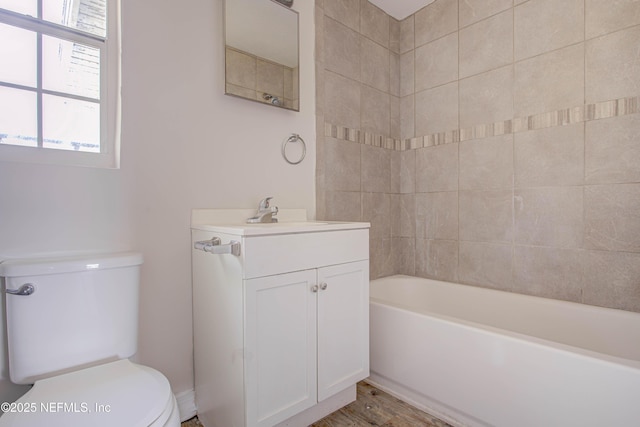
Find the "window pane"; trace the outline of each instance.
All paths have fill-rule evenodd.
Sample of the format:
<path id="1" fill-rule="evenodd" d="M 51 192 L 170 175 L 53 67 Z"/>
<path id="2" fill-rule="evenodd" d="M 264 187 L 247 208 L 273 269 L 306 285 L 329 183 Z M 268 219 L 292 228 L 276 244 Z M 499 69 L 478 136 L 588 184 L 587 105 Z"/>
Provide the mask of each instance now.
<path id="1" fill-rule="evenodd" d="M 43 147 L 48 148 L 93 152 L 100 153 L 100 104 L 51 95 L 43 95 Z"/>
<path id="2" fill-rule="evenodd" d="M 37 0 L 0 0 L 0 8 L 6 9 L 14 12 L 35 17 L 37 16 Z"/>
<path id="3" fill-rule="evenodd" d="M 37 63 L 37 40 L 35 32 L 30 31 L 4 24 L 0 24 L 0 81 L 23 85 L 32 87 L 36 87 Z"/>
<path id="4" fill-rule="evenodd" d="M 36 109 L 37 103 L 36 94 L 33 92 L 5 87 L 0 86 L 0 143 L 5 144 L 29 146 L 37 147 L 37 116 Z"/>
<path id="5" fill-rule="evenodd" d="M 47 21 L 83 31 L 103 37 L 106 37 L 106 4 L 107 0 L 47 0 L 43 2 L 43 19 Z"/>
<path id="6" fill-rule="evenodd" d="M 50 90 L 98 99 L 100 95 L 100 53 L 99 49 L 76 43 L 48 36 L 43 36 L 43 89 Z"/>

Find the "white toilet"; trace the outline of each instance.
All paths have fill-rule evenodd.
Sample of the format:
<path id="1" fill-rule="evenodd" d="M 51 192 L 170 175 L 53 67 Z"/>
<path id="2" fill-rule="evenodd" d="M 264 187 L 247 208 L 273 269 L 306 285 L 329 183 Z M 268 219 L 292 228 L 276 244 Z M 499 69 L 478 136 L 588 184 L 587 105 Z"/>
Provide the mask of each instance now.
<path id="1" fill-rule="evenodd" d="M 17 401 L 0 418 L 0 426 L 45 426 L 62 427 L 87 426 L 174 427 L 180 425 L 179 412 L 168 381 L 160 372 L 127 360 L 137 351 L 139 273 L 142 255 L 134 253 L 84 257 L 6 261 L 0 264 L 0 276 L 5 278 L 6 294 L 6 313 L 10 377 L 15 384 L 35 384 L 32 388 Z"/>

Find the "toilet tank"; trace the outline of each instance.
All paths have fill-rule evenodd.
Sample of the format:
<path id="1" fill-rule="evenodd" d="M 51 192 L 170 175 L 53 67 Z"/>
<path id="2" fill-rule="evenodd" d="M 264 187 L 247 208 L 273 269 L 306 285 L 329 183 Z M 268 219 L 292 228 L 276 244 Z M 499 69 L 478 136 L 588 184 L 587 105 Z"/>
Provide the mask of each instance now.
<path id="1" fill-rule="evenodd" d="M 5 293 L 9 364 L 11 381 L 17 384 L 30 384 L 37 380 L 110 361 L 131 357 L 137 350 L 139 274 L 143 255 L 136 253 L 121 253 L 95 256 L 16 260 L 0 262 L 0 277 L 4 277 L 5 290 L 17 290 L 25 284 L 33 284 L 34 291 L 29 295 L 17 295 Z"/>

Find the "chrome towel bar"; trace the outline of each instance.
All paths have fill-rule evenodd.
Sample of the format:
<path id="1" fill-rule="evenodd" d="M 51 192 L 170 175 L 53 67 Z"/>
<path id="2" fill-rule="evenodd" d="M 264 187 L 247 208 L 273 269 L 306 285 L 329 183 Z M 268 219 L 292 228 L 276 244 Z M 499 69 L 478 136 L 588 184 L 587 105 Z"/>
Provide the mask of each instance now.
<path id="1" fill-rule="evenodd" d="M 214 254 L 232 254 L 236 256 L 240 256 L 241 252 L 241 245 L 239 241 L 231 241 L 227 244 L 221 244 L 221 239 L 218 237 L 214 237 L 210 240 L 194 242 L 194 249 L 195 249 Z"/>

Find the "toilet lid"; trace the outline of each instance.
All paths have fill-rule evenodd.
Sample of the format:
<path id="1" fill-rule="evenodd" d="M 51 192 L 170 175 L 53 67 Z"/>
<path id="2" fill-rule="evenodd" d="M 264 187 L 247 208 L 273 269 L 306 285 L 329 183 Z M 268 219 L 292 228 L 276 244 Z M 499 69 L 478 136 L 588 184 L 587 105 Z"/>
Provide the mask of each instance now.
<path id="1" fill-rule="evenodd" d="M 0 426 L 63 426 L 67 427 L 80 426 L 110 427 L 122 425 L 134 427 L 147 427 L 166 414 L 166 408 L 173 404 L 172 394 L 168 380 L 159 372 L 151 368 L 135 364 L 125 359 L 37 381 L 32 389 L 15 402 L 14 408 L 17 412 L 6 412 L 0 419 Z"/>

